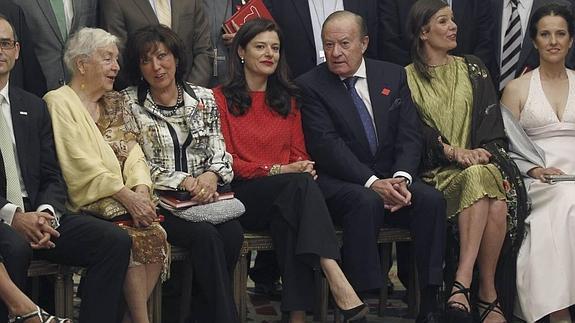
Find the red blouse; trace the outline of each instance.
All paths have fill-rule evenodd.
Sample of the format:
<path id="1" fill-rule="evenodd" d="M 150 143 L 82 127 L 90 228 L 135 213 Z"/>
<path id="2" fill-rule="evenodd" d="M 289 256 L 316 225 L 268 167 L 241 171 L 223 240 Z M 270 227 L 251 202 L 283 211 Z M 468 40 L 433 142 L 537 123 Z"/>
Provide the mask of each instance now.
<path id="1" fill-rule="evenodd" d="M 308 160 L 309 156 L 306 151 L 302 127 L 300 110 L 296 107 L 295 100 L 292 101 L 292 108 L 286 119 L 271 109 L 265 104 L 265 92 L 251 92 L 252 105 L 244 116 L 234 116 L 228 110 L 226 99 L 222 92 L 220 87 L 214 88 L 214 94 L 220 114 L 222 132 L 226 143 L 226 150 L 233 156 L 233 169 L 235 178 L 242 179 L 248 179 L 267 176 L 272 165 L 277 164 L 285 165 L 300 160 Z"/>

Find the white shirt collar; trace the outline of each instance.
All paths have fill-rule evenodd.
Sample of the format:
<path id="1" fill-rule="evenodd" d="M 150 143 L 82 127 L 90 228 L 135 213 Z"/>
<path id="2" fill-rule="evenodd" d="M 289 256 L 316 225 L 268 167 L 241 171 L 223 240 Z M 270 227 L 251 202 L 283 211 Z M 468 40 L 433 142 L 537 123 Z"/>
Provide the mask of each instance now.
<path id="1" fill-rule="evenodd" d="M 354 76 L 365 79 L 367 75 L 366 76 L 366 72 L 365 61 L 363 57 L 360 65 L 357 70 L 353 75 Z M 343 80 L 347 78 L 345 77 L 341 77 L 340 75 L 340 79 Z"/>
<path id="2" fill-rule="evenodd" d="M 8 92 L 9 86 L 9 80 L 6 84 L 6 86 L 0 90 L 0 95 L 2 95 L 6 101 L 6 102 L 9 106 L 10 102 L 9 99 L 9 90 Z M 0 104 L 4 101 L 0 100 Z"/>

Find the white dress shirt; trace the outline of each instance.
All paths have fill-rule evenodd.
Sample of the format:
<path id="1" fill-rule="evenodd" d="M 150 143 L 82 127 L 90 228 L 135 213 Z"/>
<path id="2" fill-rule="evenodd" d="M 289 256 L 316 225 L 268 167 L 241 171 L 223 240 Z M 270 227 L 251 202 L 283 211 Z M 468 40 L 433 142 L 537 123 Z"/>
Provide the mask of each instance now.
<path id="1" fill-rule="evenodd" d="M 332 13 L 336 11 L 344 10 L 343 0 L 308 0 L 308 4 L 309 8 L 316 51 L 316 63 L 319 64 L 325 62 L 325 54 L 323 48 L 323 43 L 321 37 L 321 32 L 322 26 L 326 18 Z"/>
<path id="2" fill-rule="evenodd" d="M 353 76 L 358 77 L 358 79 L 355 84 L 355 88 L 366 107 L 371 117 L 372 122 L 374 125 L 374 129 L 377 129 L 375 123 L 373 115 L 373 109 L 370 98 L 366 71 L 365 61 L 362 57 L 362 61 L 358 69 Z M 408 172 L 402 171 L 398 171 L 393 174 L 393 177 L 406 177 L 408 186 L 412 181 L 412 176 Z M 364 185 L 366 188 L 370 188 L 375 181 L 379 179 L 376 175 L 372 175 L 366 182 Z M 339 77 L 343 81 L 345 78 Z"/>
<path id="3" fill-rule="evenodd" d="M 12 143 L 14 147 L 15 156 L 17 156 L 17 149 L 13 132 L 13 128 L 9 97 L 9 83 L 7 83 L 5 87 L 0 90 L 0 107 L 1 113 L 0 117 L 4 118 L 9 128 L 12 135 Z M 17 205 L 8 202 L 4 207 L 0 208 L 0 221 L 5 223 L 11 225 L 14 215 L 19 208 Z M 21 174 L 21 170 L 18 159 L 16 157 L 16 166 L 23 197 L 28 197 L 22 175 Z M 56 215 L 56 214 L 52 206 L 47 204 L 42 204 L 37 209 L 37 211 L 42 211 L 48 209 L 52 214 Z"/>
<path id="4" fill-rule="evenodd" d="M 156 3 L 156 0 L 149 0 L 149 2 L 153 10 L 157 17 Z M 168 6 L 171 12 L 171 1 L 168 1 Z"/>
<path id="5" fill-rule="evenodd" d="M 70 32 L 72 23 L 74 16 L 73 4 L 73 0 L 63 0 L 65 17 L 66 19 L 66 25 L 68 33 Z"/>
<path id="6" fill-rule="evenodd" d="M 531 11 L 533 2 L 533 0 L 519 0 L 518 5 L 518 9 L 521 23 L 522 33 L 522 39 L 524 40 L 529 35 L 526 35 Z M 500 60 L 502 60 L 503 54 L 503 49 L 505 33 L 509 24 L 509 20 L 511 16 L 512 7 L 511 0 L 501 0 L 504 1 L 503 7 L 501 29 L 500 55 Z"/>

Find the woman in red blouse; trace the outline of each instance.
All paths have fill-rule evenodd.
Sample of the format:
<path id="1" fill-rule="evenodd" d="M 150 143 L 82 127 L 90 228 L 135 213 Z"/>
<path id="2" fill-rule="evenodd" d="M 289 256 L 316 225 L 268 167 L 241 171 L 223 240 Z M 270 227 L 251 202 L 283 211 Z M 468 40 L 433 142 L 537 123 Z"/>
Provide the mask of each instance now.
<path id="1" fill-rule="evenodd" d="M 255 19 L 242 26 L 236 35 L 232 46 L 229 66 L 230 76 L 223 86 L 215 89 L 214 93 L 221 115 L 221 126 L 228 152 L 233 156 L 233 169 L 235 176 L 232 186 L 237 198 L 245 204 L 246 212 L 239 220 L 246 230 L 269 231 L 273 240 L 283 280 L 282 310 L 290 313 L 290 322 L 305 322 L 305 310 L 310 310 L 313 305 L 313 268 L 321 267 L 326 276 L 338 307 L 342 309 L 346 320 L 357 320 L 366 315 L 368 309 L 355 292 L 338 265 L 339 253 L 334 228 L 321 192 L 315 182 L 314 162 L 310 160 L 305 148 L 300 113 L 295 100 L 298 91 L 288 77 L 287 66 L 281 54 L 281 34 L 274 22 L 262 19 Z"/>

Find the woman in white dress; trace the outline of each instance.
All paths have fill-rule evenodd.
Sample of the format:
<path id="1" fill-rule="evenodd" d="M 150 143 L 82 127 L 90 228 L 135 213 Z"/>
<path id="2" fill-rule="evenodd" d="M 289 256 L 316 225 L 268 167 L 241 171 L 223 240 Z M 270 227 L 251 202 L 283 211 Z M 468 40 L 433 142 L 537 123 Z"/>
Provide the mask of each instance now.
<path id="1" fill-rule="evenodd" d="M 571 181 L 553 184 L 547 180 L 547 175 L 575 174 L 575 71 L 565 68 L 565 59 L 572 45 L 574 28 L 573 16 L 567 8 L 551 3 L 536 10 L 531 19 L 529 32 L 540 57 L 540 67 L 510 82 L 503 93 L 502 102 L 508 109 L 505 126 L 511 140 L 516 162 L 523 173 L 527 190 L 532 202 L 532 210 L 526 221 L 526 235 L 518 255 L 517 264 L 517 291 L 518 295 L 515 314 L 529 322 L 534 322 L 549 314 L 551 322 L 571 322 L 568 307 L 575 304 L 575 210 L 575 182 Z"/>

